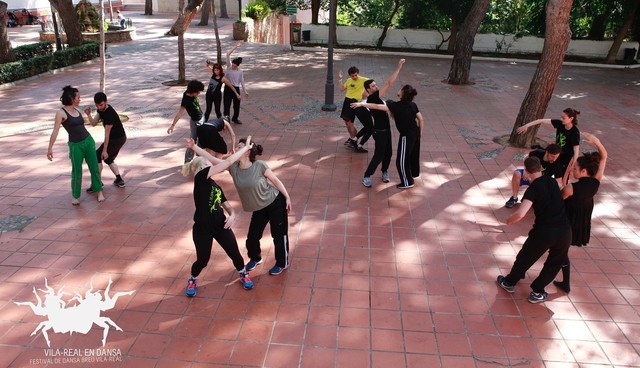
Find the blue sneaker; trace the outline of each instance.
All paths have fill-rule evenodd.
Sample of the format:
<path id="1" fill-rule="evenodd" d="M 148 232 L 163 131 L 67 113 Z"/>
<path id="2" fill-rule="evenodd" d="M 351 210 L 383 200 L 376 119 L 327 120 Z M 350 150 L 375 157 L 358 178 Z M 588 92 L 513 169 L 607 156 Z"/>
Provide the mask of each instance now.
<path id="1" fill-rule="evenodd" d="M 254 284 L 250 278 L 248 273 L 244 273 L 246 274 L 241 274 L 240 281 L 244 289 L 249 290 L 253 288 L 254 286 Z"/>
<path id="2" fill-rule="evenodd" d="M 247 271 L 251 271 L 255 269 L 257 266 L 258 265 L 263 263 L 263 259 L 261 259 L 258 261 L 250 260 L 245 266 L 245 270 Z"/>
<path id="3" fill-rule="evenodd" d="M 196 296 L 197 292 L 197 280 L 192 278 L 191 277 L 188 281 L 188 283 L 186 289 L 186 295 L 190 297 L 192 297 Z"/>
<path id="4" fill-rule="evenodd" d="M 288 268 L 288 265 L 284 267 L 280 267 L 276 265 L 275 265 L 269 270 L 269 274 L 272 275 L 277 275 L 281 274 L 284 270 Z"/>

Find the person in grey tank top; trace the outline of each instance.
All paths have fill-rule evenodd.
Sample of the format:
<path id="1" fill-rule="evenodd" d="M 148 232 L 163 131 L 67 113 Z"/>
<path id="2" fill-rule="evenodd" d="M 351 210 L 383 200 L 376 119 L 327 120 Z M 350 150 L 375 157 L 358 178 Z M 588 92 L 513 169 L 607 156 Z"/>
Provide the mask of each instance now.
<path id="1" fill-rule="evenodd" d="M 54 127 L 49 142 L 47 156 L 48 161 L 52 161 L 54 156 L 53 151 L 53 146 L 56 140 L 61 126 L 68 132 L 69 136 L 68 146 L 72 167 L 71 179 L 72 199 L 72 205 L 79 205 L 79 200 L 81 192 L 82 178 L 82 163 L 86 160 L 88 166 L 91 174 L 91 192 L 97 194 L 98 201 L 101 202 L 105 200 L 102 190 L 102 186 L 96 153 L 95 142 L 87 130 L 84 125 L 84 119 L 81 112 L 77 108 L 81 100 L 78 89 L 70 86 L 65 86 L 60 100 L 64 106 L 57 111 L 54 120 Z"/>

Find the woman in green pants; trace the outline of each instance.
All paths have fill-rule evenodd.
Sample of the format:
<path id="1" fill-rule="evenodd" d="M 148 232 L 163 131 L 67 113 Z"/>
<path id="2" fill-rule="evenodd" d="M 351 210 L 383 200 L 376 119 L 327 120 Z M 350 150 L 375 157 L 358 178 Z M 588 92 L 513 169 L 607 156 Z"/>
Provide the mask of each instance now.
<path id="1" fill-rule="evenodd" d="M 47 158 L 52 162 L 53 156 L 53 146 L 56 140 L 61 126 L 68 132 L 69 136 L 68 147 L 69 145 L 69 155 L 72 165 L 71 183 L 72 195 L 72 205 L 79 205 L 79 200 L 81 192 L 82 172 L 82 164 L 85 159 L 91 174 L 91 191 L 97 193 L 99 203 L 105 200 L 102 190 L 102 186 L 100 173 L 95 152 L 95 143 L 92 137 L 84 126 L 84 119 L 81 112 L 77 108 L 80 102 L 80 95 L 78 89 L 67 85 L 63 89 L 63 93 L 60 99 L 63 105 L 61 109 L 56 112 L 53 129 L 48 146 Z"/>

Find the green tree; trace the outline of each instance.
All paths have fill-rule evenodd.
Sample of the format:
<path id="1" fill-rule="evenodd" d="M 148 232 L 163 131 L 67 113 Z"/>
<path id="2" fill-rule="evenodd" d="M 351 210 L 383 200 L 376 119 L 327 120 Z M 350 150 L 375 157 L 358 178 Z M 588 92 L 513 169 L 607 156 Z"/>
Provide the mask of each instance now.
<path id="1" fill-rule="evenodd" d="M 49 0 L 50 3 L 55 9 L 59 15 L 67 38 L 67 42 L 70 47 L 80 46 L 83 41 L 82 30 L 73 5 L 72 0 Z"/>
<path id="2" fill-rule="evenodd" d="M 0 63 L 4 63 L 11 62 L 15 60 L 15 55 L 13 51 L 11 43 L 8 37 L 6 26 L 6 22 L 4 21 L 7 11 L 7 3 L 0 1 L 0 20 L 2 20 L 0 23 Z"/>

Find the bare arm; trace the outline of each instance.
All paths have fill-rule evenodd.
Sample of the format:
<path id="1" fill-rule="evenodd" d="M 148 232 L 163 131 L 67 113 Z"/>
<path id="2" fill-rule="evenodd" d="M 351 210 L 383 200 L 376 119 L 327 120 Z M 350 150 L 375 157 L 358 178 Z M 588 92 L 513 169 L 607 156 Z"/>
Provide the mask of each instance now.
<path id="1" fill-rule="evenodd" d="M 183 106 L 180 106 L 180 108 L 173 120 L 173 121 L 170 127 L 168 128 L 167 133 L 170 134 L 172 133 L 174 129 L 176 124 L 184 114 L 186 110 Z"/>
<path id="2" fill-rule="evenodd" d="M 608 157 L 608 153 L 600 141 L 595 135 L 588 133 L 582 132 L 585 141 L 596 146 L 601 157 L 597 173 L 596 172 L 595 178 L 600 181 L 601 181 L 604 175 L 604 171 L 606 166 L 606 162 Z"/>
<path id="3" fill-rule="evenodd" d="M 232 127 L 226 120 L 222 120 L 224 121 L 224 129 L 228 130 L 231 136 L 231 142 L 232 140 L 231 149 L 231 153 L 235 153 L 236 143 L 236 136 Z"/>
<path id="4" fill-rule="evenodd" d="M 234 87 L 226 77 L 223 77 L 222 79 L 222 83 L 223 83 L 234 92 L 234 93 L 238 99 L 241 99 L 241 94 L 238 93 Z"/>
<path id="5" fill-rule="evenodd" d="M 518 128 L 517 128 L 516 132 L 519 134 L 523 134 L 524 133 L 531 127 L 542 124 L 551 125 L 551 119 L 538 119 L 523 125 Z"/>
<path id="6" fill-rule="evenodd" d="M 221 205 L 228 215 L 225 220 L 224 227 L 225 229 L 229 229 L 234 224 L 236 219 L 236 215 L 233 207 L 232 207 L 228 201 L 223 202 Z"/>
<path id="7" fill-rule="evenodd" d="M 532 206 L 533 202 L 527 199 L 523 199 L 525 200 L 522 200 L 521 204 L 518 208 L 506 221 L 507 224 L 510 225 L 519 221 L 525 216 L 528 211 Z"/>
<path id="8" fill-rule="evenodd" d="M 61 124 L 66 118 L 65 114 L 60 110 L 56 114 L 54 120 L 54 125 L 52 133 L 50 137 L 48 148 L 47 157 L 48 161 L 52 161 L 53 157 L 53 145 L 57 138 Z"/>
<path id="9" fill-rule="evenodd" d="M 291 210 L 291 201 L 288 193 L 285 187 L 275 174 L 271 169 L 267 169 L 264 174 L 265 177 L 277 188 L 280 193 L 282 193 L 286 200 L 286 208 L 288 214 Z"/>
<path id="10" fill-rule="evenodd" d="M 245 86 L 244 75 L 243 71 L 241 69 L 241 81 L 240 85 L 245 95 L 246 96 L 248 97 L 249 95 L 247 90 Z"/>
<path id="11" fill-rule="evenodd" d="M 105 125 L 105 135 L 103 145 L 103 150 L 101 154 L 102 159 L 105 160 L 108 158 L 107 147 L 108 149 L 109 140 L 110 136 L 110 132 L 113 126 L 114 125 L 108 124 L 110 125 Z"/>
<path id="12" fill-rule="evenodd" d="M 242 45 L 242 41 L 238 42 L 237 42 L 235 46 L 230 50 L 229 50 L 226 55 L 228 61 L 229 60 L 233 52 Z"/>
<path id="13" fill-rule="evenodd" d="M 345 91 L 346 89 L 346 88 L 343 82 L 343 73 L 344 72 L 340 71 L 338 73 L 338 82 L 340 91 Z"/>
<path id="14" fill-rule="evenodd" d="M 371 109 L 379 110 L 389 112 L 389 107 L 385 104 L 366 103 L 364 102 L 356 102 L 351 104 L 351 108 L 364 107 Z"/>
<path id="15" fill-rule="evenodd" d="M 419 111 L 416 116 L 417 120 L 418 120 L 418 124 L 419 128 L 420 136 L 422 136 L 424 124 L 424 120 L 422 115 Z"/>
<path id="16" fill-rule="evenodd" d="M 563 188 L 561 191 L 563 200 L 573 195 L 573 188 L 571 183 L 570 183 L 563 187 Z"/>
<path id="17" fill-rule="evenodd" d="M 385 83 L 382 88 L 379 89 L 379 96 L 382 97 L 395 82 L 404 63 L 405 63 L 405 59 L 400 59 L 399 61 L 396 69 L 390 77 Z"/>
<path id="18" fill-rule="evenodd" d="M 99 115 L 97 112 L 94 118 L 91 115 L 91 111 L 90 107 L 86 107 L 84 110 L 84 111 L 87 116 L 89 121 L 92 126 L 96 126 L 98 124 L 99 120 Z"/>
<path id="19" fill-rule="evenodd" d="M 212 155 L 202 148 L 196 145 L 192 138 L 187 139 L 187 147 L 191 148 L 195 153 L 211 162 L 214 165 L 209 169 L 209 173 L 208 178 L 227 169 L 230 165 L 236 161 L 253 146 L 250 141 L 251 141 L 251 135 L 247 139 L 247 144 L 242 148 L 234 153 L 223 160 L 219 159 Z"/>

